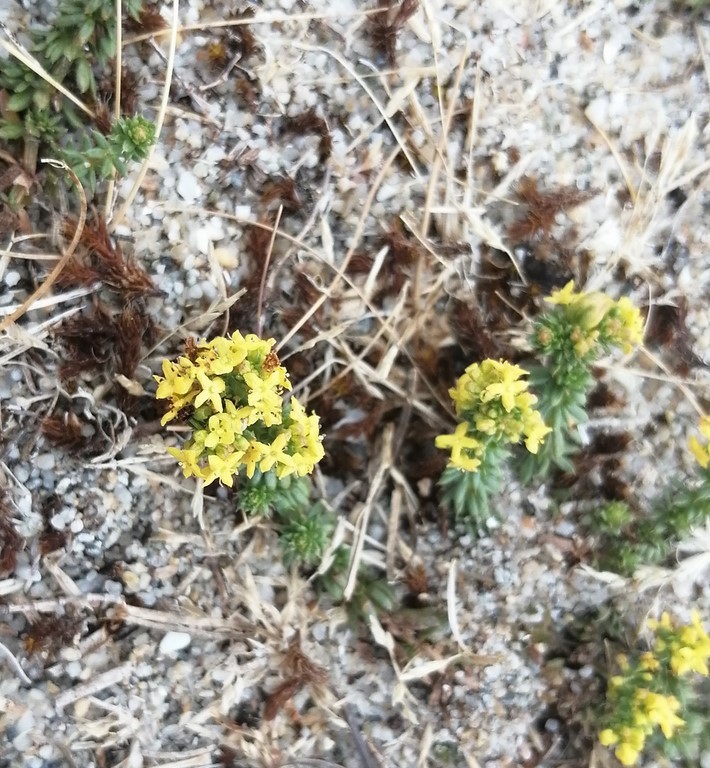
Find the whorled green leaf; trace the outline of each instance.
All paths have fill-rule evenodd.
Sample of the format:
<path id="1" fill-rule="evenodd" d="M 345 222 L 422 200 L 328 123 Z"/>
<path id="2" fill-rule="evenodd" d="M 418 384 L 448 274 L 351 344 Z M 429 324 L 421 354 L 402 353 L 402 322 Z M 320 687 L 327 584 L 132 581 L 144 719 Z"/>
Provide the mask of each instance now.
<path id="1" fill-rule="evenodd" d="M 33 93 L 28 89 L 18 93 L 12 94 L 7 101 L 6 106 L 7 110 L 11 112 L 21 112 L 29 107 L 33 100 Z"/>
<path id="2" fill-rule="evenodd" d="M 76 83 L 80 93 L 85 93 L 88 91 L 94 91 L 94 79 L 91 67 L 86 59 L 79 59 L 76 63 L 74 72 Z"/>

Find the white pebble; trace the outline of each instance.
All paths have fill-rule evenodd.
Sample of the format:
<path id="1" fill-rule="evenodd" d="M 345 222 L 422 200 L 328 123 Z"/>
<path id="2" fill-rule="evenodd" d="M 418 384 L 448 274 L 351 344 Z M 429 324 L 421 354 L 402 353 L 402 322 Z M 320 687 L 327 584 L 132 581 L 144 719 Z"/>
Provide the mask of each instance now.
<path id="1" fill-rule="evenodd" d="M 191 636 L 187 633 L 174 631 L 170 631 L 164 635 L 159 645 L 159 651 L 164 654 L 173 654 L 187 647 L 191 641 Z"/>
<path id="2" fill-rule="evenodd" d="M 35 464 L 38 469 L 44 470 L 48 470 L 52 469 L 55 465 L 55 458 L 53 454 L 49 453 L 38 455 L 35 460 Z"/>
<path id="3" fill-rule="evenodd" d="M 70 529 L 72 533 L 76 534 L 83 530 L 83 522 L 80 518 L 75 518 L 70 525 Z"/>
<path id="4" fill-rule="evenodd" d="M 177 192 L 186 202 L 191 203 L 195 201 L 200 196 L 201 192 L 197 179 L 194 174 L 188 171 L 183 171 L 180 176 L 177 185 Z"/>
<path id="5" fill-rule="evenodd" d="M 22 484 L 26 483 L 29 478 L 29 468 L 25 465 L 20 464 L 14 467 L 14 475 L 18 482 Z"/>
<path id="6" fill-rule="evenodd" d="M 10 287 L 14 287 L 18 283 L 20 279 L 20 273 L 14 270 L 6 272 L 4 276 L 4 281 L 6 286 Z"/>

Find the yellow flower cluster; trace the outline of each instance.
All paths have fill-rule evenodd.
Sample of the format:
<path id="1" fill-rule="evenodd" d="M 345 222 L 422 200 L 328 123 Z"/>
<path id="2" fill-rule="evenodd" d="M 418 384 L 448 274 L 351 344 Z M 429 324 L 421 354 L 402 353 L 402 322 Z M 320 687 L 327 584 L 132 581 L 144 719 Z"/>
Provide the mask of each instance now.
<path id="1" fill-rule="evenodd" d="M 653 650 L 642 653 L 635 665 L 631 665 L 626 657 L 622 656 L 617 660 L 622 673 L 611 678 L 606 698 L 619 711 L 611 719 L 612 724 L 600 732 L 599 739 L 604 746 L 614 746 L 616 758 L 625 766 L 635 765 L 648 737 L 658 726 L 666 739 L 670 739 L 686 723 L 680 715 L 681 705 L 677 697 L 662 691 L 668 689 L 668 674 L 680 678 L 694 672 L 709 676 L 708 661 L 710 657 L 710 638 L 703 628 L 699 615 L 694 610 L 690 625 L 675 627 L 667 613 L 663 614 L 660 620 L 650 620 L 648 624 L 655 634 Z"/>
<path id="2" fill-rule="evenodd" d="M 699 430 L 703 438 L 705 438 L 705 442 L 701 443 L 696 436 L 691 436 L 689 442 L 689 447 L 692 454 L 703 469 L 707 469 L 710 464 L 710 416 L 703 416 L 700 421 Z"/>
<path id="3" fill-rule="evenodd" d="M 551 430 L 544 423 L 538 411 L 533 408 L 538 399 L 527 391 L 528 382 L 520 378 L 528 373 L 518 366 L 506 362 L 489 359 L 469 366 L 449 393 L 454 402 L 457 416 L 462 419 L 452 434 L 441 435 L 436 438 L 436 447 L 452 450 L 449 466 L 472 473 L 478 469 L 487 445 L 492 442 L 516 444 L 524 437 L 526 448 L 532 453 L 536 453 L 540 444 Z"/>
<path id="4" fill-rule="evenodd" d="M 632 725 L 625 725 L 616 730 L 608 727 L 599 734 L 600 743 L 605 746 L 615 746 L 615 755 L 622 765 L 631 766 L 635 764 L 644 747 L 647 738 L 658 726 L 666 739 L 672 738 L 676 730 L 684 725 L 684 720 L 677 715 L 681 704 L 674 696 L 656 693 L 644 688 L 639 688 L 634 692 L 631 704 Z M 623 686 L 624 680 L 620 676 L 611 679 L 612 690 Z"/>
<path id="5" fill-rule="evenodd" d="M 691 615 L 691 624 L 678 627 L 674 627 L 668 614 L 663 612 L 660 620 L 649 620 L 648 624 L 655 633 L 654 653 L 658 657 L 668 656 L 670 668 L 673 674 L 679 677 L 694 672 L 705 676 L 709 675 L 708 663 L 710 659 L 710 637 L 705 631 L 697 611 L 693 611 Z"/>
<path id="6" fill-rule="evenodd" d="M 309 474 L 324 455 L 317 416 L 308 414 L 294 396 L 284 403 L 283 392 L 292 388 L 287 373 L 273 351 L 274 339 L 264 340 L 252 334 L 244 336 L 236 331 L 230 338 L 220 337 L 189 346 L 185 354 L 175 362 L 163 361 L 163 376 L 154 376 L 158 384 L 156 398 L 169 400 L 171 406 L 161 420 L 162 425 L 182 416 L 193 426 L 193 434 L 182 449 L 168 448 L 169 452 L 180 462 L 185 476 L 194 476 L 209 484 L 218 479 L 225 485 L 232 486 L 234 475 L 244 468 L 248 477 L 252 477 L 257 467 L 263 472 L 274 470 L 278 477 Z"/>
<path id="7" fill-rule="evenodd" d="M 575 292 L 574 282 L 570 281 L 561 289 L 557 289 L 544 300 L 548 303 L 564 307 L 566 317 L 573 326 L 571 339 L 577 357 L 584 357 L 600 344 L 619 346 L 627 353 L 643 341 L 643 319 L 639 311 L 627 297 L 615 301 L 602 292 Z"/>

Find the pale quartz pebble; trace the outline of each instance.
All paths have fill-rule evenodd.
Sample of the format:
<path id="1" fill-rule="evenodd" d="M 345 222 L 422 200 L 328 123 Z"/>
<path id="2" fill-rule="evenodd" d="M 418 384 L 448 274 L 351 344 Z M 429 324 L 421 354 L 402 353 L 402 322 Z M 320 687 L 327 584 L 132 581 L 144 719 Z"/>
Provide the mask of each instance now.
<path id="1" fill-rule="evenodd" d="M 212 164 L 215 164 L 221 161 L 225 156 L 225 152 L 223 148 L 217 145 L 213 145 L 208 148 L 205 152 L 204 157 L 205 162 Z"/>
<path id="2" fill-rule="evenodd" d="M 221 246 L 213 250 L 213 256 L 219 266 L 227 270 L 236 269 L 239 264 L 238 252 L 235 247 Z"/>
<path id="3" fill-rule="evenodd" d="M 168 226 L 166 234 L 167 238 L 170 243 L 179 243 L 181 240 L 181 228 L 179 219 L 175 217 L 168 220 Z"/>
<path id="4" fill-rule="evenodd" d="M 27 752 L 30 748 L 32 744 L 32 740 L 30 731 L 28 730 L 19 734 L 12 742 L 13 746 L 19 753 L 23 753 Z"/>
<path id="5" fill-rule="evenodd" d="M 159 645 L 159 651 L 164 654 L 173 654 L 187 647 L 191 641 L 191 637 L 188 633 L 176 631 L 169 631 L 162 638 Z"/>
<path id="6" fill-rule="evenodd" d="M 137 591 L 140 587 L 140 576 L 131 571 L 126 570 L 122 573 L 121 577 L 126 590 L 129 592 L 133 592 Z"/>
<path id="7" fill-rule="evenodd" d="M 82 664 L 78 661 L 74 661 L 67 663 L 65 669 L 67 675 L 73 678 L 78 678 L 82 671 Z"/>
<path id="8" fill-rule="evenodd" d="M 186 202 L 191 203 L 195 201 L 201 194 L 201 190 L 197 179 L 194 174 L 189 171 L 183 171 L 180 175 L 177 186 L 177 192 Z"/>
<path id="9" fill-rule="evenodd" d="M 26 483 L 29 478 L 30 474 L 30 469 L 28 465 L 19 464 L 14 470 L 14 474 L 17 481 L 22 484 Z"/>
<path id="10" fill-rule="evenodd" d="M 91 705 L 91 703 L 88 698 L 83 698 L 76 701 L 73 708 L 74 716 L 77 718 L 82 719 L 86 716 Z"/>
<path id="11" fill-rule="evenodd" d="M 34 463 L 37 468 L 43 470 L 48 470 L 52 469 L 55 465 L 55 458 L 53 454 L 49 453 L 38 455 L 34 462 Z"/>
<path id="12" fill-rule="evenodd" d="M 245 205 L 236 205 L 234 210 L 234 214 L 238 219 L 243 220 L 241 219 L 247 220 L 252 218 L 252 211 L 251 206 Z"/>

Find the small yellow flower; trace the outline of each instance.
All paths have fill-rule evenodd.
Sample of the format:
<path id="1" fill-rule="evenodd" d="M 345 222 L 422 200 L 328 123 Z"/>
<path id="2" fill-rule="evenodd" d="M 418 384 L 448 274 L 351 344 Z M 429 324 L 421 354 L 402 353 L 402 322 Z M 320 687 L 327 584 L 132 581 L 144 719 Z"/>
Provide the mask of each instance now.
<path id="1" fill-rule="evenodd" d="M 252 478 L 261 459 L 262 455 L 261 448 L 262 444 L 256 441 L 252 441 L 242 456 L 242 462 L 246 469 L 247 478 Z"/>
<path id="2" fill-rule="evenodd" d="M 642 654 L 640 660 L 641 668 L 652 672 L 658 670 L 660 665 L 658 659 L 654 656 L 652 652 L 648 651 Z"/>
<path id="3" fill-rule="evenodd" d="M 615 755 L 619 761 L 624 766 L 631 766 L 635 765 L 640 755 L 640 751 L 636 749 L 628 743 L 625 742 L 619 745 L 615 750 Z"/>
<path id="4" fill-rule="evenodd" d="M 289 443 L 291 433 L 284 431 L 277 436 L 270 444 L 260 444 L 261 458 L 259 465 L 259 469 L 263 472 L 267 472 L 277 464 L 284 467 L 291 468 L 295 465 L 293 457 L 286 453 L 285 450 Z"/>
<path id="5" fill-rule="evenodd" d="M 599 739 L 600 743 L 604 746 L 612 746 L 619 742 L 619 737 L 616 732 L 609 728 L 602 730 L 599 734 Z"/>
<path id="6" fill-rule="evenodd" d="M 569 305 L 576 302 L 582 294 L 574 292 L 574 281 L 569 281 L 563 288 L 554 290 L 552 294 L 544 300 L 548 303 L 559 305 Z"/>
<path id="7" fill-rule="evenodd" d="M 292 455 L 294 464 L 292 470 L 286 467 L 280 468 L 281 476 L 285 476 L 292 471 L 301 476 L 312 473 L 314 466 L 324 457 L 324 450 L 319 430 L 319 417 L 314 414 L 309 416 L 301 404 L 294 396 L 290 401 L 289 430 L 295 449 Z"/>
<path id="8" fill-rule="evenodd" d="M 208 435 L 205 437 L 204 444 L 207 448 L 213 449 L 220 445 L 227 446 L 233 444 L 242 430 L 242 420 L 238 416 L 236 407 L 232 401 L 227 400 L 225 403 L 225 411 L 211 416 L 208 422 Z"/>
<path id="9" fill-rule="evenodd" d="M 644 745 L 646 737 L 646 733 L 644 729 L 635 727 L 625 727 L 621 729 L 620 737 L 623 742 L 627 743 L 635 749 L 640 752 Z"/>
<path id="10" fill-rule="evenodd" d="M 645 715 L 649 722 L 659 726 L 666 739 L 672 738 L 676 730 L 684 725 L 685 721 L 676 714 L 680 707 L 679 701 L 673 696 L 666 696 L 643 689 L 636 691 L 635 704 L 639 712 Z"/>
<path id="11" fill-rule="evenodd" d="M 696 672 L 707 677 L 709 673 L 708 664 L 708 658 L 710 651 L 701 647 L 691 647 L 686 646 L 673 650 L 670 663 L 671 669 L 675 675 L 682 676 L 692 672 Z"/>
<path id="12" fill-rule="evenodd" d="M 689 448 L 698 463 L 703 469 L 707 469 L 710 464 L 710 434 L 710 416 L 703 416 L 700 421 L 699 426 L 699 431 L 706 441 L 703 445 L 695 435 L 691 436 L 689 440 Z"/>
<path id="13" fill-rule="evenodd" d="M 282 377 L 277 369 L 263 379 L 255 372 L 251 371 L 244 373 L 244 380 L 249 388 L 248 399 L 249 405 L 256 409 L 267 427 L 282 424 L 282 415 L 283 399 L 280 392 Z"/>
<path id="14" fill-rule="evenodd" d="M 224 393 L 226 385 L 223 379 L 218 377 L 210 378 L 204 371 L 200 370 L 197 373 L 197 379 L 201 387 L 201 391 L 196 397 L 194 403 L 195 407 L 198 408 L 205 403 L 209 401 L 214 411 L 219 412 L 223 411 L 222 393 Z"/>
<path id="15" fill-rule="evenodd" d="M 168 446 L 167 450 L 173 457 L 177 459 L 180 464 L 183 471 L 183 475 L 186 477 L 194 476 L 199 478 L 203 478 L 203 471 L 198 462 L 200 455 L 200 451 L 195 449 L 179 449 Z"/>
<path id="16" fill-rule="evenodd" d="M 499 380 L 487 385 L 481 393 L 481 401 L 485 403 L 499 397 L 505 411 L 509 412 L 514 408 L 516 397 L 527 389 L 527 381 L 519 381 L 520 377 L 529 373 L 518 366 L 502 362 L 490 361 L 494 366 L 496 376 Z"/>
<path id="17" fill-rule="evenodd" d="M 173 395 L 184 396 L 189 392 L 195 379 L 196 370 L 187 358 L 181 358 L 180 363 L 173 363 L 165 359 L 162 365 L 163 377 L 153 376 L 158 383 L 158 387 L 156 393 L 156 398 L 161 399 L 166 399 Z M 181 364 L 183 360 L 187 364 Z"/>
<path id="18" fill-rule="evenodd" d="M 540 445 L 544 442 L 544 438 L 552 431 L 544 422 L 538 411 L 531 411 L 526 415 L 524 424 L 525 444 L 527 450 L 532 454 L 536 454 Z"/>
<path id="19" fill-rule="evenodd" d="M 643 339 L 644 321 L 639 309 L 626 297 L 623 297 L 616 302 L 615 309 L 621 325 L 621 330 L 619 334 L 619 340 L 625 353 L 628 353 L 636 346 L 642 343 Z"/>
<path id="20" fill-rule="evenodd" d="M 667 612 L 663 612 L 661 616 L 660 620 L 652 619 L 648 619 L 647 622 L 648 627 L 652 630 L 655 631 L 660 628 L 665 629 L 672 629 L 672 624 L 670 616 Z"/>
<path id="21" fill-rule="evenodd" d="M 215 454 L 208 455 L 208 461 L 209 467 L 215 479 L 219 479 L 222 484 L 233 488 L 233 477 L 238 473 L 244 453 L 243 451 L 235 451 L 222 456 Z"/>
<path id="22" fill-rule="evenodd" d="M 453 434 L 441 435 L 436 437 L 435 442 L 436 447 L 451 450 L 450 466 L 464 471 L 475 472 L 480 465 L 480 460 L 475 453 L 481 448 L 481 443 L 476 439 L 468 435 L 469 427 L 465 422 L 457 425 Z"/>
<path id="23" fill-rule="evenodd" d="M 599 326 L 614 305 L 614 301 L 606 294 L 599 292 L 593 292 L 580 294 L 579 299 L 575 304 L 579 311 L 579 326 L 585 330 L 591 331 Z"/>

